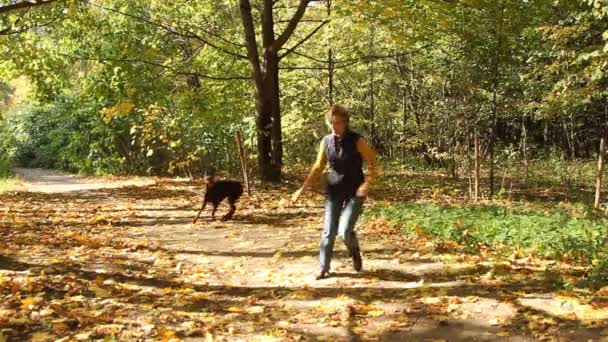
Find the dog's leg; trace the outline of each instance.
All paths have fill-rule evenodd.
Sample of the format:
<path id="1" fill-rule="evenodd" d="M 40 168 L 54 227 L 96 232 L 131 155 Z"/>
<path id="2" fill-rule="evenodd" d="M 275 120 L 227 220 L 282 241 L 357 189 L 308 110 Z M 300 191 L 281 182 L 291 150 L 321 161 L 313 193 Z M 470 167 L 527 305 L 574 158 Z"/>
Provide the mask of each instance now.
<path id="1" fill-rule="evenodd" d="M 195 224 L 199 218 L 202 212 L 205 208 L 206 207 L 206 203 L 204 200 L 203 203 L 197 215 L 193 220 L 192 223 Z"/>
<path id="2" fill-rule="evenodd" d="M 212 212 L 211 217 L 212 215 L 212 220 L 215 220 L 215 215 L 218 205 L 218 203 L 213 203 L 212 206 L 213 204 Z"/>
<path id="3" fill-rule="evenodd" d="M 233 216 L 236 210 L 235 202 L 233 201 L 231 201 L 230 204 L 230 210 L 227 215 L 227 220 L 232 219 Z"/>

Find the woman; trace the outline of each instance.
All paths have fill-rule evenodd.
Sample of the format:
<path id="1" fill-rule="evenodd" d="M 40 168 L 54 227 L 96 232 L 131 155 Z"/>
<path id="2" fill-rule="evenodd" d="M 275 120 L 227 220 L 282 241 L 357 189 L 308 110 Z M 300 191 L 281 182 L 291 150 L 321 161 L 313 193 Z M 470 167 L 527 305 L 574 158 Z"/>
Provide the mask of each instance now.
<path id="1" fill-rule="evenodd" d="M 319 177 L 324 168 L 328 164 L 328 172 L 326 186 L 326 199 L 324 224 L 320 247 L 320 272 L 316 279 L 322 279 L 328 277 L 335 239 L 338 233 L 343 240 L 353 260 L 354 269 L 359 273 L 362 268 L 362 261 L 358 242 L 354 229 L 355 224 L 362 210 L 363 203 L 368 194 L 369 189 L 376 175 L 376 153 L 361 136 L 349 128 L 349 112 L 342 106 L 334 104 L 326 114 L 326 122 L 333 132 L 322 139 L 316 161 L 303 185 L 292 197 L 293 202 L 297 201 L 302 191 L 310 188 L 315 179 Z M 363 175 L 363 160 L 368 162 L 368 178 Z"/>

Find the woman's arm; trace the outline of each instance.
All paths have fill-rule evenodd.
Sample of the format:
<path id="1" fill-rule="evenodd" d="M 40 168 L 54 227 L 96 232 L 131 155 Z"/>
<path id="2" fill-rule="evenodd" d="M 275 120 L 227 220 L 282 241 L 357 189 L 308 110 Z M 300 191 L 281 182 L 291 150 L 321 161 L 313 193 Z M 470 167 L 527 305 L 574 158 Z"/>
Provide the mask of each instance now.
<path id="1" fill-rule="evenodd" d="M 357 140 L 357 144 L 356 144 L 358 152 L 361 154 L 362 158 L 367 162 L 368 166 L 368 174 L 363 184 L 359 187 L 358 192 L 358 196 L 365 197 L 368 195 L 369 188 L 372 187 L 377 177 L 378 172 L 377 163 L 377 154 L 375 150 L 369 145 L 365 139 L 361 137 Z"/>
<path id="2" fill-rule="evenodd" d="M 323 139 L 320 144 L 318 153 L 317 158 L 304 182 L 302 186 L 292 197 L 292 201 L 296 201 L 303 190 L 311 187 L 311 183 L 318 178 L 325 167 L 327 163 L 327 157 L 325 151 L 325 144 Z"/>

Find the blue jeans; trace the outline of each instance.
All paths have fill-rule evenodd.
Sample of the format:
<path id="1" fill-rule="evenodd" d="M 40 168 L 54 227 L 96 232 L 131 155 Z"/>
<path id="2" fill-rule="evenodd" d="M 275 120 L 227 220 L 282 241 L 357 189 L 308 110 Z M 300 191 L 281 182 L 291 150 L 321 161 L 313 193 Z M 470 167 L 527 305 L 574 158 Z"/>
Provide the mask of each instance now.
<path id="1" fill-rule="evenodd" d="M 354 228 L 356 222 L 362 210 L 364 199 L 356 197 L 336 197 L 334 198 L 330 197 L 326 200 L 324 224 L 320 246 L 320 260 L 321 272 L 329 272 L 335 240 L 338 233 L 343 240 L 350 253 L 358 252 L 359 246 L 356 234 Z"/>

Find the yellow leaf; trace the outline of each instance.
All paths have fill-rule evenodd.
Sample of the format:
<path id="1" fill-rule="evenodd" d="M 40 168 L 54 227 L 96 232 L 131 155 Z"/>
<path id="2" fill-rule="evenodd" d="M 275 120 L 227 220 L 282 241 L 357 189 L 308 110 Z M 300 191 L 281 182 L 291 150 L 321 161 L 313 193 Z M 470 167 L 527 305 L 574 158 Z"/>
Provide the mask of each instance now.
<path id="1" fill-rule="evenodd" d="M 277 251 L 273 257 L 273 262 L 277 262 L 282 256 L 282 255 L 281 251 Z"/>
<path id="2" fill-rule="evenodd" d="M 20 302 L 22 303 L 21 308 L 25 310 L 29 310 L 30 306 L 34 305 L 36 303 L 36 299 L 32 297 L 28 297 L 24 299 Z"/>
<path id="3" fill-rule="evenodd" d="M 511 335 L 510 332 L 506 331 L 503 331 L 496 333 L 496 336 L 503 337 L 507 337 Z"/>
<path id="4" fill-rule="evenodd" d="M 41 342 L 52 341 L 56 339 L 56 338 L 54 335 L 43 332 L 38 332 L 33 334 L 30 341 L 33 342 Z"/>
<path id="5" fill-rule="evenodd" d="M 110 296 L 110 292 L 102 288 L 94 286 L 92 286 L 88 289 L 93 292 L 94 292 L 97 297 L 108 297 Z"/>
<path id="6" fill-rule="evenodd" d="M 250 314 L 260 314 L 264 312 L 264 307 L 262 306 L 254 306 L 249 308 L 245 311 Z"/>
<path id="7" fill-rule="evenodd" d="M 206 300 L 210 297 L 207 294 L 203 293 L 197 293 L 192 296 L 192 298 L 193 300 L 198 301 Z"/>
<path id="8" fill-rule="evenodd" d="M 229 307 L 227 310 L 227 311 L 232 312 L 239 313 L 244 311 L 244 309 L 240 307 L 236 307 L 232 306 L 234 307 Z"/>
<path id="9" fill-rule="evenodd" d="M 492 319 L 491 319 L 489 323 L 494 326 L 496 325 L 500 325 L 501 324 L 499 320 L 500 319 L 494 318 Z"/>
<path id="10" fill-rule="evenodd" d="M 176 337 L 176 332 L 172 330 L 165 327 L 162 327 L 159 331 L 158 336 L 159 334 L 159 336 L 163 342 L 177 342 L 182 341 L 180 340 L 182 339 L 177 336 Z"/>
<path id="11" fill-rule="evenodd" d="M 382 310 L 372 310 L 368 312 L 367 315 L 371 317 L 379 317 L 384 315 L 384 311 Z"/>

